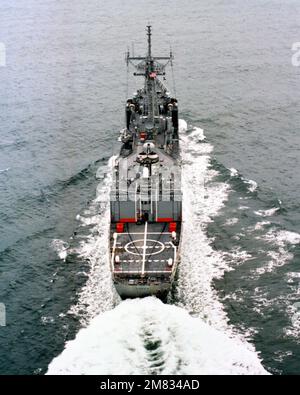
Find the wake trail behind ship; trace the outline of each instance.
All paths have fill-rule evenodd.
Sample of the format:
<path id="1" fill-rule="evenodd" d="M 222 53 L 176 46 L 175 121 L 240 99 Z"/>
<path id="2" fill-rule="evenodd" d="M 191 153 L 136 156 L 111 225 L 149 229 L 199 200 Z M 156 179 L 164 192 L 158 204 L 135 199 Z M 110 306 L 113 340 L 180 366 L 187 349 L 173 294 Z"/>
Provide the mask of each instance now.
<path id="1" fill-rule="evenodd" d="M 109 175 L 105 178 L 100 195 L 92 204 L 97 206 L 102 201 L 100 213 L 89 218 L 80 216 L 80 221 L 89 225 L 94 222 L 95 228 L 88 240 L 82 241 L 79 250 L 80 255 L 91 262 L 89 277 L 85 286 L 80 292 L 78 304 L 73 306 L 70 312 L 80 316 L 82 324 L 89 327 L 80 331 L 75 340 L 67 343 L 65 351 L 50 364 L 48 374 L 74 374 L 79 373 L 104 374 L 200 374 L 218 373 L 220 374 L 266 374 L 253 347 L 233 331 L 227 324 L 227 318 L 212 286 L 213 279 L 221 276 L 227 268 L 220 254 L 214 251 L 206 234 L 206 226 L 223 205 L 228 193 L 228 185 L 212 181 L 217 172 L 210 168 L 210 154 L 213 148 L 205 139 L 202 129 L 198 128 L 188 129 L 187 123 L 181 119 L 180 124 L 181 145 L 183 166 L 184 216 L 182 255 L 179 271 L 177 291 L 178 306 L 164 304 L 156 298 L 137 299 L 120 302 L 112 284 L 108 261 L 107 242 L 109 227 L 109 211 L 108 198 L 111 181 Z M 115 159 L 111 159 L 108 169 Z"/>

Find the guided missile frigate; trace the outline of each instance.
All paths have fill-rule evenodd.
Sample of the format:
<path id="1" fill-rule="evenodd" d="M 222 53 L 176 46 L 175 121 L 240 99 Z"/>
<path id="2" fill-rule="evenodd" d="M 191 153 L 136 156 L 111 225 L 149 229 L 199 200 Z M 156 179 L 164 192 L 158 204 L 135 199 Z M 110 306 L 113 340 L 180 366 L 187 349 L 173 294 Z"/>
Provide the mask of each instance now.
<path id="1" fill-rule="evenodd" d="M 121 144 L 120 152 L 113 165 L 113 181 L 110 198 L 110 265 L 116 290 L 122 298 L 130 298 L 154 295 L 164 299 L 170 291 L 180 259 L 180 247 L 182 215 L 181 171 L 178 128 L 178 103 L 176 97 L 172 97 L 164 83 L 167 66 L 173 66 L 173 55 L 171 51 L 169 56 L 152 56 L 152 35 L 151 26 L 147 26 L 148 50 L 145 57 L 136 57 L 126 54 L 127 67 L 134 67 L 134 76 L 144 79 L 143 87 L 135 92 L 132 98 L 127 99 L 125 111 L 126 119 L 126 126 L 120 133 L 119 140 Z"/>

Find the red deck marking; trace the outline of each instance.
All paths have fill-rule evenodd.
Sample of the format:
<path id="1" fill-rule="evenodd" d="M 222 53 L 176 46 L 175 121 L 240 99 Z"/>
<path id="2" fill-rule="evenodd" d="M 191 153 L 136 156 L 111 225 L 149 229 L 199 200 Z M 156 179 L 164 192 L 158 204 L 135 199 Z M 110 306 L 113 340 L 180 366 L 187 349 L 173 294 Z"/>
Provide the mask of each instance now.
<path id="1" fill-rule="evenodd" d="M 177 227 L 177 223 L 175 222 L 170 222 L 169 225 L 169 231 L 170 233 L 175 232 L 176 232 Z"/>
<path id="2" fill-rule="evenodd" d="M 135 223 L 136 221 L 136 219 L 134 218 L 124 218 L 120 219 L 120 222 L 123 223 Z"/>
<path id="3" fill-rule="evenodd" d="M 124 223 L 117 223 L 116 225 L 116 229 L 117 233 L 123 233 L 124 231 Z"/>

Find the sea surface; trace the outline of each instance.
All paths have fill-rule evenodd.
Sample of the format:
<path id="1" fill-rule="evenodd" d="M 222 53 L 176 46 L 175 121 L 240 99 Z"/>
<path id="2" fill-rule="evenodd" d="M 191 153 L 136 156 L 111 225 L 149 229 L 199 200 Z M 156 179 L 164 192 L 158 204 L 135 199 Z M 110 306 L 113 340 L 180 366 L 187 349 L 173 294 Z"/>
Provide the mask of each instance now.
<path id="1" fill-rule="evenodd" d="M 161 374 L 248 373 L 300 374 L 300 93 L 299 88 L 300 68 L 292 65 L 292 44 L 300 41 L 300 4 L 298 0 L 209 0 L 140 1 L 20 0 L 16 2 L 2 0 L 0 6 L 0 42 L 6 47 L 6 67 L 0 67 L 0 300 L 6 308 L 6 326 L 0 326 L 0 374 L 88 373 Z M 184 212 L 183 250 L 175 297 L 166 305 L 154 298 L 121 302 L 113 289 L 108 263 L 107 241 L 109 216 L 110 167 L 119 147 L 116 141 L 124 123 L 124 101 L 143 83 L 127 73 L 124 57 L 127 47 L 139 56 L 146 51 L 145 26 L 150 22 L 153 27 L 153 52 L 168 54 L 171 46 L 175 56 L 174 70 L 175 84 L 170 71 L 166 82 L 171 92 L 176 93 L 180 106 L 180 132 L 183 170 Z"/>

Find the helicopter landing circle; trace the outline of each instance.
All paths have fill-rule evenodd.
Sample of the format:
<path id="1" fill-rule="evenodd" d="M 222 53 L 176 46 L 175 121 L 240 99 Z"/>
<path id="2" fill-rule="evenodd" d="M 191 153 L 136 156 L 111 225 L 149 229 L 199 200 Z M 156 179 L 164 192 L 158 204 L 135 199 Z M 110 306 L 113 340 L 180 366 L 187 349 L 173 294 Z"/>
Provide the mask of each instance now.
<path id="1" fill-rule="evenodd" d="M 144 242 L 144 239 L 134 240 L 128 243 L 124 247 L 127 253 L 135 255 L 139 255 L 143 254 L 144 248 L 146 249 L 145 257 L 146 256 L 152 255 L 151 256 L 159 254 L 164 251 L 165 247 L 163 243 L 157 240 L 147 239 L 146 242 L 145 247 L 144 246 Z"/>

